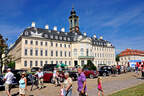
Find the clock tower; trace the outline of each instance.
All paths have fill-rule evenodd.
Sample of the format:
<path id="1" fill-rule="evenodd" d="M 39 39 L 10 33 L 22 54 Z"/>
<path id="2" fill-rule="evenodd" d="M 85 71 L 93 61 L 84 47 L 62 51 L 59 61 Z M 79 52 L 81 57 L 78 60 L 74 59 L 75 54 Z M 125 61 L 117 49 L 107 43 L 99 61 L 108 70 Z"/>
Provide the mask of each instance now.
<path id="1" fill-rule="evenodd" d="M 75 33 L 81 34 L 79 30 L 79 17 L 77 16 L 75 11 L 74 8 L 72 8 L 71 13 L 71 15 L 69 17 L 69 28 L 70 32 L 77 32 Z"/>

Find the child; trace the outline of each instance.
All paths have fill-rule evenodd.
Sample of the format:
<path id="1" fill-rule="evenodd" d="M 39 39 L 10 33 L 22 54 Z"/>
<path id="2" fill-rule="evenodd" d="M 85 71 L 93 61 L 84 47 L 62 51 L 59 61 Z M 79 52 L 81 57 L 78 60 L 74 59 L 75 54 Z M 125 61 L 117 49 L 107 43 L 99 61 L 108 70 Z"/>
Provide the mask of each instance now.
<path id="1" fill-rule="evenodd" d="M 64 91 L 62 83 L 61 85 L 60 83 L 61 87 L 60 92 L 60 96 L 64 96 Z"/>
<path id="2" fill-rule="evenodd" d="M 104 93 L 102 88 L 101 79 L 99 76 L 97 80 L 98 84 L 98 96 L 100 96 L 100 93 L 102 93 L 102 96 L 104 96 Z"/>

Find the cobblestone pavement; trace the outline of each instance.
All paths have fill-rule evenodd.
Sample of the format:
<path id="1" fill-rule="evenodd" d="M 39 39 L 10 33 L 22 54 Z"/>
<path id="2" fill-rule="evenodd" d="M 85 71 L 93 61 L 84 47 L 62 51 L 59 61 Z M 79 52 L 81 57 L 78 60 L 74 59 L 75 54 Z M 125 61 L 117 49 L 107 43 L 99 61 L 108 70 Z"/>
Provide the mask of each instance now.
<path id="1" fill-rule="evenodd" d="M 144 80 L 140 79 L 134 75 L 136 74 L 134 73 L 130 72 L 132 73 L 128 73 L 115 76 L 117 77 L 110 76 L 106 77 L 102 77 L 102 85 L 104 90 L 105 96 L 107 96 L 107 95 L 120 90 L 123 89 L 131 87 L 141 83 L 144 83 Z M 60 93 L 60 87 L 55 87 L 53 84 L 45 83 L 46 88 L 40 90 L 36 89 L 34 89 L 33 91 L 29 91 L 27 93 L 28 95 L 26 96 L 61 96 L 59 95 Z M 97 78 L 95 79 L 87 79 L 88 95 L 91 96 L 97 96 Z M 73 82 L 73 96 L 78 96 L 77 89 L 77 82 L 75 82 L 77 81 Z M 11 96 L 19 96 L 17 95 L 18 91 L 18 88 L 13 88 L 11 93 L 14 94 Z M 5 93 L 5 91 L 1 90 L 0 92 L 0 96 L 6 96 Z M 28 90 L 30 89 L 30 86 L 28 86 Z"/>

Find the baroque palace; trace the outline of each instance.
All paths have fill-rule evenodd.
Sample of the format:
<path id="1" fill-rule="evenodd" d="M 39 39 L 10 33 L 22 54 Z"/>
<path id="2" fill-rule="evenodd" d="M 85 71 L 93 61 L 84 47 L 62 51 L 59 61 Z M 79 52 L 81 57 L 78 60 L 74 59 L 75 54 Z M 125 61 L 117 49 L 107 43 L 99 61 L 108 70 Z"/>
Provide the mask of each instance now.
<path id="1" fill-rule="evenodd" d="M 45 28 L 38 28 L 35 26 L 35 22 L 32 22 L 32 23 L 31 27 L 25 29 L 16 41 L 11 47 L 10 45 L 9 53 L 13 58 L 16 64 L 16 69 L 25 68 L 37 67 L 41 67 L 45 64 L 58 64 L 63 63 L 68 65 L 68 67 L 73 67 L 79 65 L 81 66 L 87 63 L 87 60 L 91 60 L 97 67 L 99 64 L 114 65 L 115 63 L 115 47 L 108 41 L 103 39 L 103 37 L 97 38 L 95 34 L 91 37 L 88 37 L 86 33 L 87 32 L 83 32 L 83 35 L 79 28 L 79 18 L 76 14 L 76 13 L 73 7 L 71 13 L 69 17 L 69 32 L 65 32 L 65 29 L 63 28 L 59 31 L 58 31 L 56 26 L 51 30 L 48 25 L 45 25 Z"/>

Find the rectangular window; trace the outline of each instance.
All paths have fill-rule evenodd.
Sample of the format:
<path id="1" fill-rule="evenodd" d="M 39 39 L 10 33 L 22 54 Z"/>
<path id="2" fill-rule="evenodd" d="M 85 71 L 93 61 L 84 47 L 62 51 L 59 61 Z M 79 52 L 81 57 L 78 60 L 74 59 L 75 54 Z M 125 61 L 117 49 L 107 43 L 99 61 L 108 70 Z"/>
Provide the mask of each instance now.
<path id="1" fill-rule="evenodd" d="M 48 64 L 48 61 L 45 61 L 45 64 Z"/>
<path id="2" fill-rule="evenodd" d="M 51 61 L 51 64 L 53 64 L 53 61 Z"/>
<path id="3" fill-rule="evenodd" d="M 53 46 L 53 42 L 51 42 L 51 46 Z"/>
<path id="4" fill-rule="evenodd" d="M 43 66 L 43 61 L 40 61 L 40 66 Z"/>
<path id="5" fill-rule="evenodd" d="M 35 56 L 38 56 L 38 49 L 36 49 L 35 52 Z"/>
<path id="6" fill-rule="evenodd" d="M 67 61 L 65 61 L 66 66 L 67 65 Z"/>
<path id="7" fill-rule="evenodd" d="M 70 44 L 69 47 L 70 49 Z"/>
<path id="8" fill-rule="evenodd" d="M 43 42 L 41 42 L 41 46 L 43 46 Z"/>
<path id="9" fill-rule="evenodd" d="M 66 50 L 65 52 L 65 58 L 67 55 Z"/>
<path id="10" fill-rule="evenodd" d="M 25 57 L 27 54 L 27 49 L 25 49 Z"/>
<path id="11" fill-rule="evenodd" d="M 51 56 L 53 56 L 53 51 L 51 51 Z"/>
<path id="12" fill-rule="evenodd" d="M 71 52 L 69 50 L 69 57 L 71 57 Z"/>
<path id="13" fill-rule="evenodd" d="M 47 46 L 47 42 L 45 42 L 45 46 Z"/>
<path id="14" fill-rule="evenodd" d="M 60 47 L 62 47 L 62 44 L 60 44 Z"/>
<path id="15" fill-rule="evenodd" d="M 38 66 L 38 61 L 35 61 L 35 66 Z"/>
<path id="16" fill-rule="evenodd" d="M 28 44 L 28 40 L 25 40 L 25 44 Z"/>
<path id="17" fill-rule="evenodd" d="M 31 39 L 30 44 L 33 45 L 33 41 Z"/>
<path id="18" fill-rule="evenodd" d="M 56 48 L 58 46 L 57 42 L 56 44 Z"/>
<path id="19" fill-rule="evenodd" d="M 27 67 L 27 61 L 24 61 L 24 67 Z"/>
<path id="20" fill-rule="evenodd" d="M 49 55 L 48 54 L 47 50 L 45 50 L 45 56 Z"/>
<path id="21" fill-rule="evenodd" d="M 38 45 L 38 41 L 36 41 L 35 44 Z"/>
<path id="22" fill-rule="evenodd" d="M 31 60 L 30 63 L 30 69 L 33 65 L 33 62 Z"/>
<path id="23" fill-rule="evenodd" d="M 71 65 L 71 61 L 69 61 L 69 65 Z"/>
<path id="24" fill-rule="evenodd" d="M 56 64 L 58 64 L 58 61 L 56 61 Z"/>
<path id="25" fill-rule="evenodd" d="M 62 56 L 62 51 L 60 51 L 60 56 Z"/>
<path id="26" fill-rule="evenodd" d="M 56 58 L 58 55 L 58 51 L 56 51 Z"/>
<path id="27" fill-rule="evenodd" d="M 33 49 L 30 49 L 30 56 L 34 55 L 33 54 Z"/>
<path id="28" fill-rule="evenodd" d="M 64 44 L 65 49 L 66 48 L 66 44 Z"/>
<path id="29" fill-rule="evenodd" d="M 41 56 L 43 56 L 43 50 L 41 50 L 40 53 Z"/>

